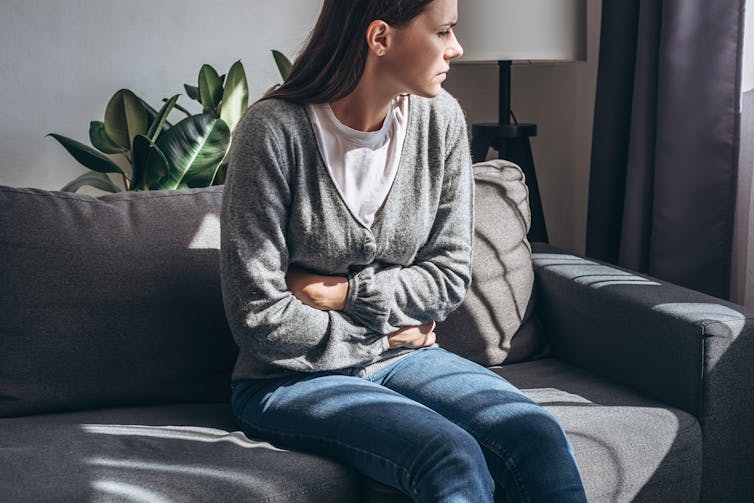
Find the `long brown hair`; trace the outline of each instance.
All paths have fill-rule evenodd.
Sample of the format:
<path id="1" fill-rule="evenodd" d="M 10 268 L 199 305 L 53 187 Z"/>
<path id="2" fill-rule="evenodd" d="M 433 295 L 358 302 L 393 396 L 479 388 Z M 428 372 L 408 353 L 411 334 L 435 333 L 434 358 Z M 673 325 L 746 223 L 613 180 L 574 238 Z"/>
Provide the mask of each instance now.
<path id="1" fill-rule="evenodd" d="M 349 94 L 357 85 L 363 73 L 368 51 L 365 35 L 367 28 L 372 21 L 379 19 L 394 27 L 401 28 L 422 12 L 433 0 L 325 0 L 316 24 L 309 36 L 306 46 L 294 61 L 290 75 L 283 85 L 265 95 L 263 99 L 280 98 L 299 103 L 322 103 L 336 100 Z"/>

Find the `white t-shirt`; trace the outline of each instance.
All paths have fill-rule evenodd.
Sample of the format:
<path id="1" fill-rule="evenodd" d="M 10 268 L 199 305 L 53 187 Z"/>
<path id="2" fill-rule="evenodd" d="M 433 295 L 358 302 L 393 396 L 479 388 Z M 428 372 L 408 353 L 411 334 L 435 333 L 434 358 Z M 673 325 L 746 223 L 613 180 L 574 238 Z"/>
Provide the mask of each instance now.
<path id="1" fill-rule="evenodd" d="M 340 195 L 355 218 L 364 226 L 371 227 L 377 212 L 385 201 L 395 178 L 399 163 L 408 124 L 409 96 L 399 96 L 392 101 L 390 108 L 380 130 L 372 132 L 355 130 L 341 123 L 334 114 L 329 104 L 307 104 L 307 109 L 325 165 Z"/>

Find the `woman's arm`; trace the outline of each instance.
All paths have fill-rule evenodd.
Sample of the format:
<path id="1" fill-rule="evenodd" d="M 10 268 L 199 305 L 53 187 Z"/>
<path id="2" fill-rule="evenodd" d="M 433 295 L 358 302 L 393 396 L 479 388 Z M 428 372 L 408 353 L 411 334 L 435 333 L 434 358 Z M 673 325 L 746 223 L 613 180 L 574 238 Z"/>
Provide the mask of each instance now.
<path id="1" fill-rule="evenodd" d="M 322 275 L 311 273 L 295 268 L 289 268 L 286 278 L 287 285 L 292 294 L 302 302 L 311 307 L 325 311 L 332 310 L 340 310 L 344 308 L 348 292 L 348 280 L 343 277 Z M 414 348 L 432 346 L 436 341 L 436 335 L 434 331 L 436 325 L 434 320 L 421 325 L 404 327 L 388 335 L 389 348 Z"/>
<path id="2" fill-rule="evenodd" d="M 322 275 L 308 272 L 291 266 L 288 270 L 285 278 L 289 291 L 303 303 L 317 309 L 324 310 L 342 311 L 345 307 L 349 284 L 347 277 Z"/>
<path id="3" fill-rule="evenodd" d="M 389 348 L 388 339 L 381 333 L 367 328 L 344 312 L 319 310 L 301 302 L 289 291 L 285 277 L 288 267 L 288 250 L 285 235 L 291 197 L 287 170 L 290 164 L 273 131 L 265 125 L 264 117 L 250 110 L 236 134 L 224 195 L 222 218 L 221 275 L 226 316 L 235 339 L 242 349 L 253 352 L 255 358 L 282 368 L 298 371 L 316 371 L 348 367 L 372 361 Z"/>
<path id="4" fill-rule="evenodd" d="M 474 182 L 465 121 L 460 107 L 454 102 L 455 110 L 446 135 L 447 146 L 441 196 L 430 238 L 419 252 L 414 263 L 410 267 L 390 266 L 374 263 L 349 278 L 349 292 L 344 311 L 356 321 L 373 330 L 387 333 L 404 326 L 419 325 L 432 320 L 441 321 L 462 302 L 471 280 L 471 262 L 473 235 L 473 200 Z"/>

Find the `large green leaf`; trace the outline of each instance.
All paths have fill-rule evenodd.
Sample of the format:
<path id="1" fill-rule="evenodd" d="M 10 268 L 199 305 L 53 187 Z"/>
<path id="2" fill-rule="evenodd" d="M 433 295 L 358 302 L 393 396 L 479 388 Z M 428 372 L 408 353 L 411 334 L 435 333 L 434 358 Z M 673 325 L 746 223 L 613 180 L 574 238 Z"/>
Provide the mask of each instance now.
<path id="1" fill-rule="evenodd" d="M 156 110 L 144 100 L 140 100 L 144 106 L 147 113 L 148 123 L 148 128 L 151 128 L 153 123 L 157 119 L 159 112 Z M 173 126 L 169 121 L 165 121 L 162 128 L 163 131 L 168 129 Z M 163 98 L 162 102 L 168 102 L 167 98 Z"/>
<path id="2" fill-rule="evenodd" d="M 152 121 L 146 136 L 154 143 L 161 132 L 168 129 L 164 127 L 167 122 L 167 117 L 175 106 L 180 95 L 176 94 L 167 101 Z"/>
<path id="3" fill-rule="evenodd" d="M 141 102 L 144 107 L 147 114 L 147 117 L 149 125 L 151 125 L 158 113 L 151 105 L 142 99 L 140 99 Z"/>
<path id="4" fill-rule="evenodd" d="M 212 183 L 212 185 L 223 185 L 227 176 L 227 172 L 228 164 L 227 162 L 222 162 L 216 174 L 215 178 Z"/>
<path id="5" fill-rule="evenodd" d="M 158 188 L 164 189 L 175 189 L 181 187 L 204 187 L 210 185 L 227 150 L 230 140 L 230 130 L 226 122 L 210 114 L 199 114 L 185 119 L 176 124 L 158 138 L 157 145 L 168 161 L 168 180 Z"/>
<path id="6" fill-rule="evenodd" d="M 126 152 L 127 150 L 114 142 L 106 133 L 104 123 L 100 121 L 90 121 L 89 137 L 93 146 L 102 152 L 108 154 L 118 154 Z"/>
<path id="7" fill-rule="evenodd" d="M 105 114 L 105 129 L 109 137 L 113 139 L 118 145 L 130 150 L 133 140 L 136 135 L 146 133 L 149 122 L 146 109 L 141 99 L 128 89 L 121 89 L 113 95 L 107 106 Z"/>
<path id="8" fill-rule="evenodd" d="M 192 99 L 201 102 L 200 96 L 199 93 L 199 88 L 196 86 L 192 86 L 188 84 L 184 84 L 184 87 L 188 96 Z"/>
<path id="9" fill-rule="evenodd" d="M 290 74 L 292 68 L 292 64 L 284 54 L 276 50 L 272 50 L 272 54 L 282 79 L 285 81 L 287 80 Z"/>
<path id="10" fill-rule="evenodd" d="M 88 146 L 77 141 L 55 133 L 51 133 L 47 136 L 53 136 L 79 163 L 92 170 L 101 173 L 123 173 L 121 168 L 109 158 L 96 150 Z"/>
<path id="11" fill-rule="evenodd" d="M 198 83 L 200 98 L 205 113 L 214 112 L 221 101 L 223 90 L 222 81 L 216 70 L 210 65 L 206 64 L 201 67 L 199 74 Z"/>
<path id="12" fill-rule="evenodd" d="M 107 192 L 113 193 L 122 191 L 119 187 L 114 184 L 106 174 L 95 172 L 88 172 L 73 180 L 64 186 L 60 191 L 69 192 L 75 192 L 83 186 L 91 186 Z"/>
<path id="13" fill-rule="evenodd" d="M 224 87 L 220 116 L 228 125 L 232 132 L 248 108 L 248 100 L 249 94 L 248 85 L 245 72 L 243 66 L 240 61 L 236 61 L 231 67 L 227 76 Z"/>
<path id="14" fill-rule="evenodd" d="M 133 176 L 131 184 L 131 190 L 145 190 L 158 187 L 166 182 L 168 170 L 168 163 L 164 155 L 154 143 L 147 137 L 143 135 L 137 135 L 134 140 L 133 145 Z"/>

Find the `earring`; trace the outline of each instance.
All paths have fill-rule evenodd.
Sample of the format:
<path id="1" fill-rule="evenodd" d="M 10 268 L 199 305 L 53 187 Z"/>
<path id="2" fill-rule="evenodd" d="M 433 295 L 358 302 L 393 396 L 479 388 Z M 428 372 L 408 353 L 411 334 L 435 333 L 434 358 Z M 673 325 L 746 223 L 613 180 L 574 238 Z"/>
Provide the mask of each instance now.
<path id="1" fill-rule="evenodd" d="M 383 56 L 384 54 L 384 50 L 380 50 L 378 54 L 379 56 Z"/>

